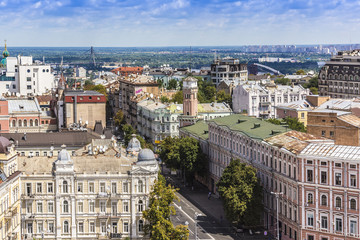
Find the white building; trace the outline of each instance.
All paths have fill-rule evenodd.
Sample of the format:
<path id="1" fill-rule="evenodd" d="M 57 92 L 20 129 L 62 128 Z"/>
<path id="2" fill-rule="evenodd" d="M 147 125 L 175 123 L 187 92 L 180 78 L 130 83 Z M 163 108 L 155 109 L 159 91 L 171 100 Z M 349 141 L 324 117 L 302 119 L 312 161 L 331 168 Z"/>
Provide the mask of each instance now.
<path id="1" fill-rule="evenodd" d="M 279 104 L 287 103 L 303 99 L 309 94 L 309 89 L 304 89 L 301 85 L 291 86 L 278 85 L 270 84 L 264 85 L 253 83 L 255 84 L 250 84 L 238 85 L 233 91 L 232 101 L 233 105 L 233 111 L 236 113 L 246 113 L 250 116 L 260 117 L 267 118 L 275 118 L 276 114 L 275 107 Z"/>
<path id="2" fill-rule="evenodd" d="M 3 53 L 3 58 L 1 62 L 0 69 L 0 94 L 16 95 L 15 94 L 24 96 L 31 95 L 41 95 L 55 87 L 55 80 L 54 76 L 51 72 L 51 68 L 50 65 L 39 63 L 34 63 L 32 56 L 26 56 L 8 57 L 9 55 L 5 45 L 5 49 Z"/>
<path id="3" fill-rule="evenodd" d="M 77 67 L 76 70 L 76 77 L 81 78 L 85 78 L 86 76 L 86 69 L 82 67 Z"/>

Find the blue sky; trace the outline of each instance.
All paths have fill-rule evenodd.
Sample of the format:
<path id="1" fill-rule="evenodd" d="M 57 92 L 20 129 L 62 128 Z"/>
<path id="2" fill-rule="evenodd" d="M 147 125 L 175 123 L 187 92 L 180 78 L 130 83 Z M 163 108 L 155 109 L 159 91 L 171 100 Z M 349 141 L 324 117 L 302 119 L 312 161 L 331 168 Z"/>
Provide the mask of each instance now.
<path id="1" fill-rule="evenodd" d="M 237 1 L 223 0 L 76 0 L 0 0 L 1 21 L 0 34 L 3 39 L 7 39 L 9 46 L 114 46 L 118 47 L 141 46 L 182 46 L 243 45 L 294 44 L 359 43 L 360 33 L 360 1 L 356 0 L 241 0 Z"/>

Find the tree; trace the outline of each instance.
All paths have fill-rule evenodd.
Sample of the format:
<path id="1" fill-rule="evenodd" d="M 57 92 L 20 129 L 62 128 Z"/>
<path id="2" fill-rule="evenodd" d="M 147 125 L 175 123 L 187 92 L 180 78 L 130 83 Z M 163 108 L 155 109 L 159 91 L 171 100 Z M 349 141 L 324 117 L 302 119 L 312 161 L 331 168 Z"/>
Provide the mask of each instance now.
<path id="1" fill-rule="evenodd" d="M 159 88 L 162 88 L 164 83 L 163 84 L 163 80 L 161 79 L 157 79 L 157 82 L 159 86 Z"/>
<path id="2" fill-rule="evenodd" d="M 316 87 L 310 87 L 310 92 L 315 95 L 318 95 L 318 88 Z"/>
<path id="3" fill-rule="evenodd" d="M 231 161 L 229 166 L 225 168 L 221 178 L 217 184 L 218 190 L 223 200 L 224 207 L 226 216 L 230 222 L 236 222 L 239 224 L 243 224 L 247 226 L 256 226 L 260 225 L 261 216 L 263 211 L 262 198 L 262 188 L 256 175 L 257 171 L 254 167 L 241 163 L 239 159 Z"/>
<path id="4" fill-rule="evenodd" d="M 173 96 L 171 101 L 175 103 L 182 104 L 183 102 L 183 91 L 180 91 L 176 92 Z"/>
<path id="5" fill-rule="evenodd" d="M 107 98 L 107 90 L 105 86 L 98 84 L 100 85 L 92 85 L 84 86 L 85 91 L 86 90 L 89 90 L 96 91 L 102 94 Z"/>
<path id="6" fill-rule="evenodd" d="M 119 127 L 124 124 L 125 120 L 124 115 L 122 111 L 123 110 L 120 110 L 115 114 L 114 119 L 115 126 Z"/>
<path id="7" fill-rule="evenodd" d="M 217 94 L 217 101 L 220 102 L 224 102 L 228 104 L 231 104 L 232 102 L 232 98 L 230 94 L 226 94 L 224 90 L 220 90 Z"/>
<path id="8" fill-rule="evenodd" d="M 132 126 L 128 124 L 126 124 L 122 126 L 122 130 L 124 131 L 124 140 L 125 146 L 128 146 L 128 144 L 132 137 L 133 136 L 131 135 L 136 133 L 136 129 L 135 131 Z"/>
<path id="9" fill-rule="evenodd" d="M 178 83 L 176 79 L 170 79 L 168 83 L 167 89 L 169 90 L 173 89 L 177 89 L 178 85 Z"/>
<path id="10" fill-rule="evenodd" d="M 170 102 L 170 99 L 166 96 L 161 96 L 160 100 L 162 103 L 166 103 Z"/>
<path id="11" fill-rule="evenodd" d="M 300 69 L 296 71 L 296 75 L 306 75 L 306 72 L 302 69 Z"/>
<path id="12" fill-rule="evenodd" d="M 85 89 L 86 87 L 94 85 L 92 81 L 90 80 L 86 80 L 84 84 Z"/>
<path id="13" fill-rule="evenodd" d="M 172 203 L 175 200 L 179 200 L 175 194 L 177 190 L 170 185 L 166 186 L 166 182 L 164 177 L 159 173 L 158 178 L 153 186 L 150 194 L 149 203 L 149 207 L 143 212 L 143 216 L 146 221 L 144 228 L 146 234 L 150 234 L 150 239 L 155 240 L 183 240 L 188 239 L 189 231 L 187 227 L 183 225 L 179 225 L 175 227 L 172 225 L 170 218 L 171 215 L 175 215 L 176 211 Z"/>
<path id="14" fill-rule="evenodd" d="M 283 118 L 282 121 L 278 119 L 269 119 L 265 120 L 267 121 L 274 124 L 279 125 L 285 123 L 290 129 L 302 132 L 306 132 L 306 126 L 305 128 L 304 123 L 300 122 L 297 118 L 287 117 L 285 118 Z"/>

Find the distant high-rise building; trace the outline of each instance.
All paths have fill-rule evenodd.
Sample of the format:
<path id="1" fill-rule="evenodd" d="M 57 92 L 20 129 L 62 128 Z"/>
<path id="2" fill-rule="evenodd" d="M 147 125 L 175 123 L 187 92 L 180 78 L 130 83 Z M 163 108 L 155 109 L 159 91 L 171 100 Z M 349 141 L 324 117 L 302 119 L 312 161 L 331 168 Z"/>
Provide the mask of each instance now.
<path id="1" fill-rule="evenodd" d="M 341 51 L 335 56 L 330 59 L 321 69 L 319 75 L 319 94 L 322 96 L 329 96 L 333 98 L 351 98 L 360 96 L 359 92 L 360 82 L 359 78 L 360 74 L 360 49 L 356 50 L 348 51 Z"/>
<path id="2" fill-rule="evenodd" d="M 227 80 L 236 82 L 241 81 L 247 81 L 248 77 L 247 64 L 241 64 L 238 59 L 236 59 L 229 57 L 225 57 L 227 58 L 219 59 L 215 59 L 213 63 L 212 65 L 211 63 L 211 79 L 213 83 L 214 84 L 218 85 L 222 81 Z"/>

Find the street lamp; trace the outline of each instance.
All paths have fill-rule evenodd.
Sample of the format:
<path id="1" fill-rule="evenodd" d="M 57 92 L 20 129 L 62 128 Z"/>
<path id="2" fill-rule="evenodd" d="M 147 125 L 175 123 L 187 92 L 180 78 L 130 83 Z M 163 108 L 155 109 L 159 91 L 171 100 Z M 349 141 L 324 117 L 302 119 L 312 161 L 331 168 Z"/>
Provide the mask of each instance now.
<path id="1" fill-rule="evenodd" d="M 278 218 L 279 210 L 279 196 L 284 194 L 282 193 L 284 192 L 272 192 L 270 193 L 276 196 L 277 205 L 276 209 L 277 213 L 276 221 L 277 219 L 276 227 L 277 225 L 277 238 L 275 239 L 279 240 L 280 239 L 279 232 L 279 216 Z"/>

